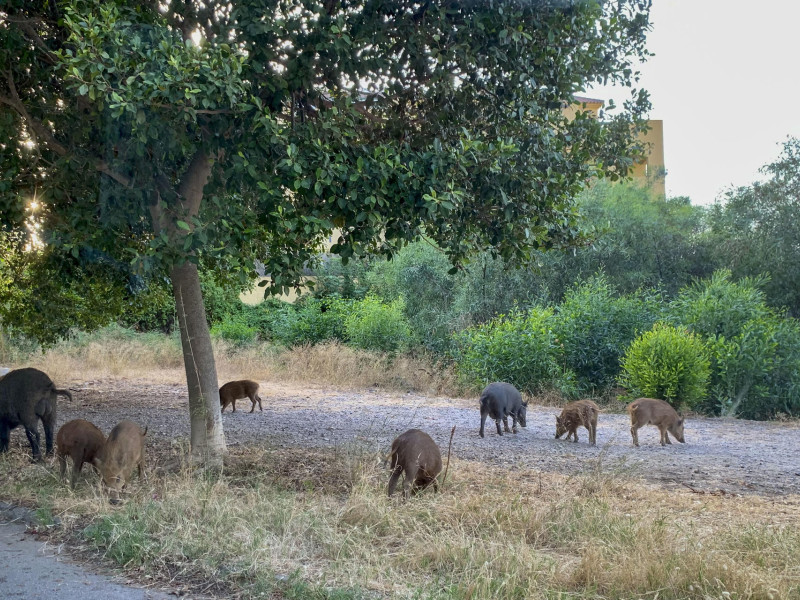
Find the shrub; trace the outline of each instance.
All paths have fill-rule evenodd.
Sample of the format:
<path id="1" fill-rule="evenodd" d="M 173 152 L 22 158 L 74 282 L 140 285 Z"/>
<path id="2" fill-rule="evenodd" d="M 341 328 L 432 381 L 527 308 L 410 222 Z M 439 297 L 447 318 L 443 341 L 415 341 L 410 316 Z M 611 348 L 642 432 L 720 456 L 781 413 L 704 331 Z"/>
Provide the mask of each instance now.
<path id="1" fill-rule="evenodd" d="M 229 317 L 211 327 L 211 335 L 222 339 L 229 342 L 235 346 L 243 346 L 255 341 L 257 334 L 257 328 L 248 325 L 242 317 Z"/>
<path id="2" fill-rule="evenodd" d="M 366 350 L 375 350 L 387 352 L 394 352 L 407 349 L 412 341 L 412 333 L 404 314 L 404 303 L 402 298 L 387 304 L 373 296 L 369 296 L 362 300 L 352 304 L 352 310 L 345 320 L 345 327 L 348 343 L 352 346 Z"/>
<path id="3" fill-rule="evenodd" d="M 568 291 L 555 316 L 553 327 L 558 339 L 563 344 L 567 367 L 575 373 L 577 384 L 583 392 L 599 388 L 607 388 L 614 385 L 620 373 L 620 359 L 638 334 L 651 328 L 659 313 L 659 298 L 642 294 L 620 297 L 602 274 L 575 286 Z"/>
<path id="4" fill-rule="evenodd" d="M 455 357 L 457 369 L 462 380 L 469 386 L 478 389 L 493 381 L 505 381 L 526 392 L 535 393 L 548 388 L 556 388 L 571 396 L 574 376 L 559 365 L 561 348 L 552 329 L 553 315 L 549 309 L 533 308 L 526 313 L 515 311 L 508 315 L 502 315 L 485 324 L 466 329 L 456 335 L 456 346 Z"/>
<path id="5" fill-rule="evenodd" d="M 709 351 L 702 339 L 698 336 L 682 328 L 677 328 L 664 323 L 657 323 L 652 329 L 634 340 L 622 360 L 622 370 L 621 383 L 635 395 L 659 398 L 667 401 L 677 409 L 682 403 L 692 408 L 705 398 L 710 370 Z"/>
<path id="6" fill-rule="evenodd" d="M 671 303 L 669 311 L 673 322 L 679 322 L 705 338 L 711 351 L 711 371 L 708 399 L 699 407 L 709 413 L 758 419 L 770 418 L 778 413 L 798 414 L 800 406 L 800 328 L 795 320 L 786 317 L 767 306 L 764 295 L 759 288 L 765 279 L 744 279 L 734 282 L 729 271 L 718 271 L 709 280 L 699 281 L 682 291 L 679 297 Z"/>
<path id="7" fill-rule="evenodd" d="M 289 347 L 307 344 L 312 345 L 333 340 L 342 341 L 346 340 L 345 319 L 353 302 L 334 297 L 328 297 L 323 299 L 305 298 L 295 306 L 287 304 L 273 312 L 271 320 L 272 335 L 274 340 Z"/>

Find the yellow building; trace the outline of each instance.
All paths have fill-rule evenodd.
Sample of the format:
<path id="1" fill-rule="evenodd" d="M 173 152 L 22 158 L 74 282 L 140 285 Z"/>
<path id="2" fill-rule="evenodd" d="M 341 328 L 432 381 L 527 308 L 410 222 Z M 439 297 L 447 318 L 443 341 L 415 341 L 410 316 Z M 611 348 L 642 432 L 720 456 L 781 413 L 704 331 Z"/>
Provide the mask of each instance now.
<path id="1" fill-rule="evenodd" d="M 646 144 L 648 150 L 646 158 L 641 162 L 635 164 L 631 174 L 634 180 L 649 183 L 655 193 L 661 196 L 665 196 L 665 169 L 663 135 L 663 120 L 648 120 L 648 131 L 640 136 L 640 140 Z M 572 104 L 564 108 L 564 113 L 571 118 L 577 110 L 588 110 L 598 116 L 604 105 L 603 100 L 579 96 L 574 96 Z"/>

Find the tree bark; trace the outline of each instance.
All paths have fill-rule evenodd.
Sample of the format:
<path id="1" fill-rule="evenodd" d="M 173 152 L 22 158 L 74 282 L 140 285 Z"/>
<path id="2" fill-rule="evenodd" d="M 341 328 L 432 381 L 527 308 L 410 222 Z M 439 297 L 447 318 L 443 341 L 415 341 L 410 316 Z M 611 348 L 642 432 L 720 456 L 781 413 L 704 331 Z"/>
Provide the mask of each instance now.
<path id="1" fill-rule="evenodd" d="M 206 319 L 197 266 L 189 261 L 172 269 L 171 275 L 177 311 L 188 387 L 191 434 L 190 438 L 192 462 L 214 469 L 222 467 L 222 458 L 226 449 L 221 416 L 217 374 L 208 324 Z"/>

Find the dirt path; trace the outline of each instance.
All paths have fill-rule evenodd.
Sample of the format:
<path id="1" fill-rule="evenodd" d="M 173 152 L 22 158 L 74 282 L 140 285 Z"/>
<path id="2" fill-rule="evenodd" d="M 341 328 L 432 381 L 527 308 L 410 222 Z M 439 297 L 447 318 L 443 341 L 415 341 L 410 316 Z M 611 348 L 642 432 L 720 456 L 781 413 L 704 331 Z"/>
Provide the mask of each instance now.
<path id="1" fill-rule="evenodd" d="M 657 428 L 648 427 L 640 431 L 641 448 L 632 448 L 627 414 L 602 414 L 599 422 L 597 447 L 588 446 L 586 430 L 580 429 L 581 441 L 577 444 L 554 439 L 555 408 L 529 407 L 528 426 L 517 435 L 498 436 L 492 427 L 483 440 L 478 436 L 479 418 L 476 399 L 437 398 L 372 390 L 344 391 L 323 388 L 261 384 L 264 411 L 249 414 L 250 400 L 237 401 L 237 413 L 223 413 L 227 444 L 325 448 L 356 443 L 386 453 L 394 436 L 415 426 L 429 432 L 444 450 L 452 425 L 457 425 L 452 454 L 462 460 L 480 461 L 513 469 L 525 468 L 570 474 L 596 468 L 623 470 L 639 478 L 669 487 L 687 485 L 699 490 L 765 494 L 800 493 L 800 423 L 771 423 L 726 419 L 690 418 L 686 426 L 686 443 L 660 447 Z M 184 384 L 158 384 L 127 380 L 102 380 L 72 385 L 76 403 L 60 402 L 59 424 L 74 418 L 86 418 L 108 432 L 114 424 L 125 417 L 146 426 L 156 442 L 188 437 L 188 398 Z M 24 435 L 18 443 L 27 444 Z"/>

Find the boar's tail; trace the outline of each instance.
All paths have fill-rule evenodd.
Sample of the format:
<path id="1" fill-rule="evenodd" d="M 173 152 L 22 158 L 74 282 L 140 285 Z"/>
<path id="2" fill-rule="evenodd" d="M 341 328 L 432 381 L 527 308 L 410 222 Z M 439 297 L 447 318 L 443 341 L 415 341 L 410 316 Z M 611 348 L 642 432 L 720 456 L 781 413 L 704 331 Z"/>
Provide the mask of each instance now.
<path id="1" fill-rule="evenodd" d="M 145 430 L 141 433 L 142 437 L 146 436 L 149 427 L 147 426 L 143 429 Z"/>
<path id="2" fill-rule="evenodd" d="M 489 398 L 488 394 L 482 394 L 479 400 L 480 406 L 482 409 L 486 407 L 488 402 L 488 398 Z"/>
<path id="3" fill-rule="evenodd" d="M 64 389 L 53 388 L 53 390 L 57 395 L 61 395 L 65 396 L 71 401 L 73 400 L 70 390 Z"/>

